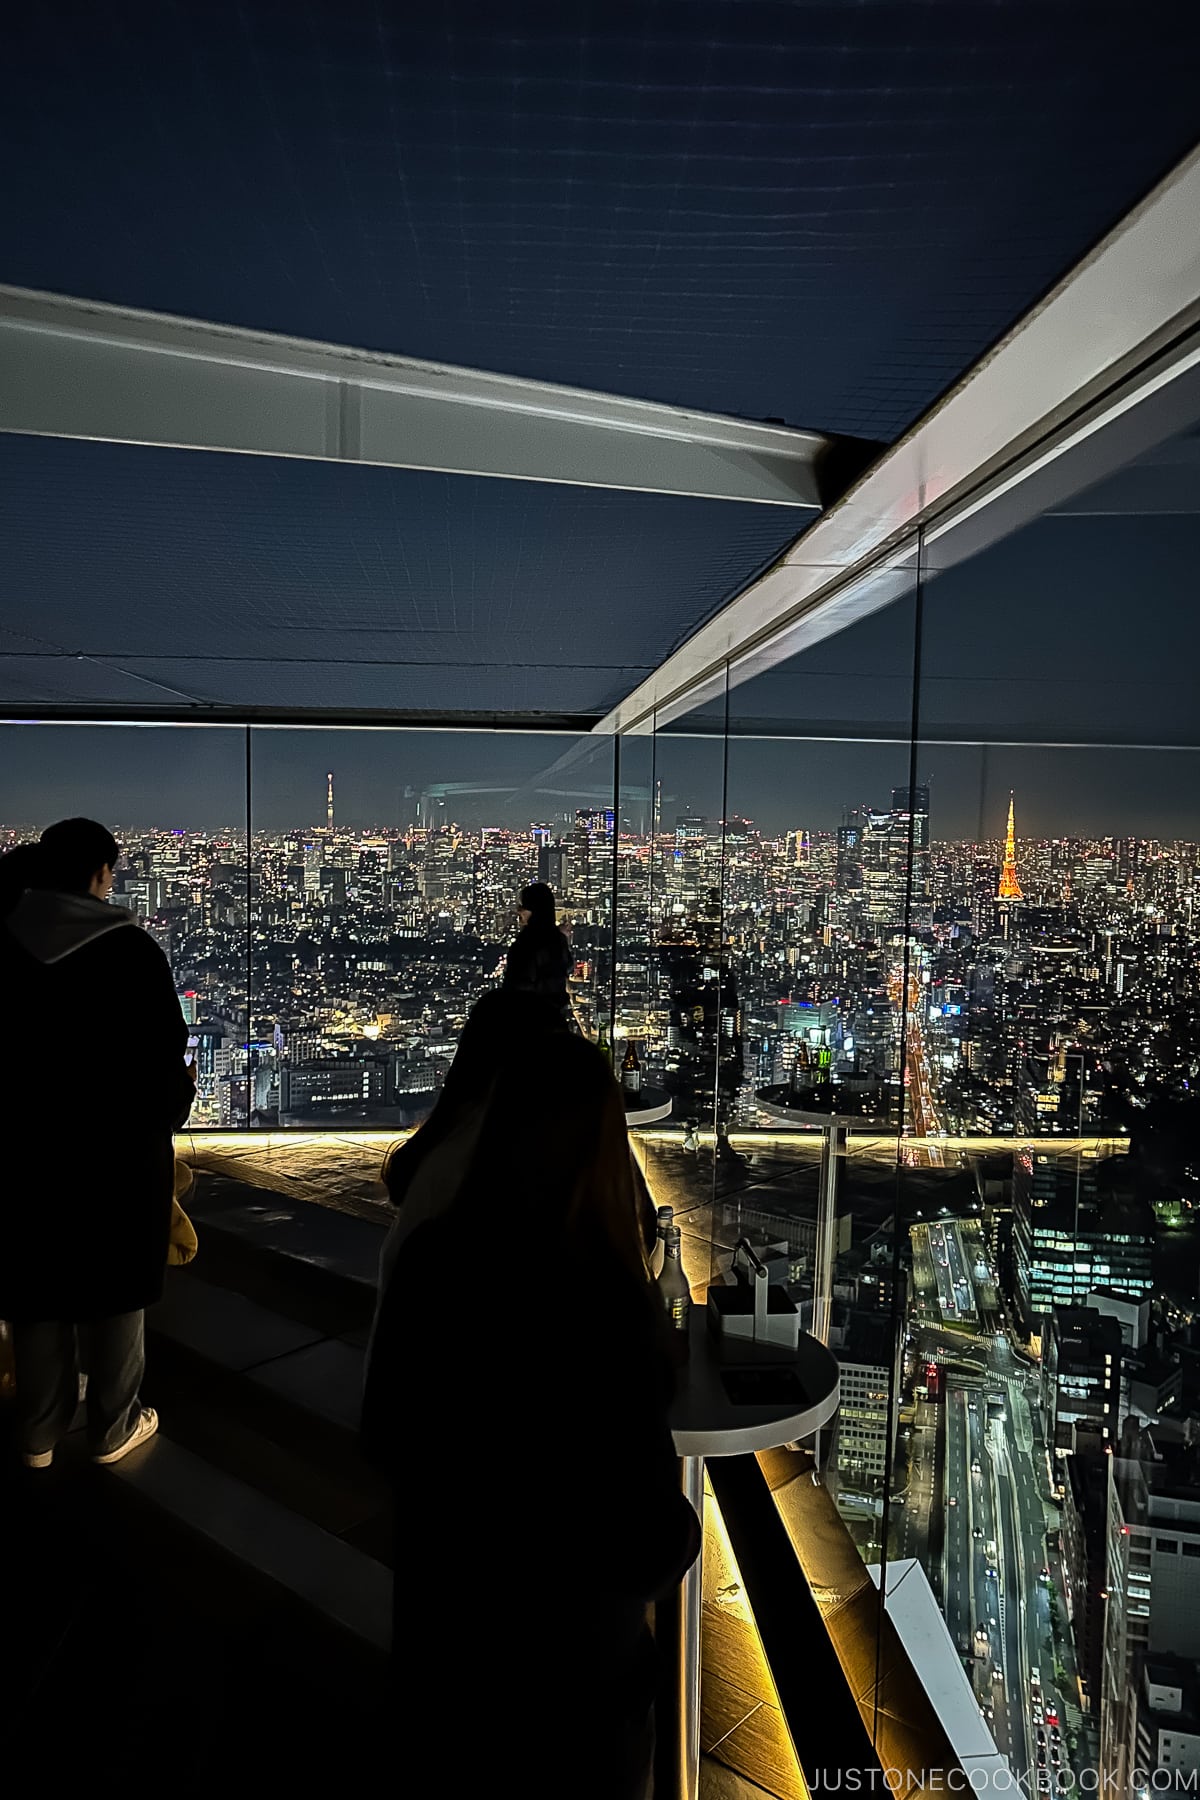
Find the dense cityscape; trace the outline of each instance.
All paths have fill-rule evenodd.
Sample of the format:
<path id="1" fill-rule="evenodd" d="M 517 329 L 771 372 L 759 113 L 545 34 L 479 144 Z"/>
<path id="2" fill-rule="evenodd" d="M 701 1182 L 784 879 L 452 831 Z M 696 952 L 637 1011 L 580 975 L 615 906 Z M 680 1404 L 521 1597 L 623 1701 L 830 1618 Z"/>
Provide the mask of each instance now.
<path id="1" fill-rule="evenodd" d="M 763 833 L 747 818 L 714 819 L 644 795 L 647 822 L 596 804 L 520 828 L 456 824 L 447 790 L 412 795 L 410 818 L 371 831 L 339 825 L 330 774 L 321 825 L 276 833 L 126 829 L 115 892 L 165 948 L 197 1046 L 196 1127 L 409 1127 L 429 1110 L 472 1002 L 498 979 L 522 884 L 538 878 L 554 888 L 575 959 L 569 989 L 580 1029 L 637 1048 L 643 1084 L 670 1102 L 669 1132 L 695 1151 L 697 1128 L 747 1171 L 737 1222 L 785 1258 L 796 1296 L 812 1307 L 817 1234 L 814 1114 L 835 1113 L 853 1122 L 836 1237 L 830 1339 L 842 1365 L 842 1410 L 825 1477 L 864 1557 L 915 1556 L 926 1568 L 996 1748 L 1045 1793 L 1103 1777 L 1127 1792 L 1133 1770 L 1200 1770 L 1200 1458 L 1200 1351 L 1192 1116 L 1200 1063 L 1199 844 L 1128 838 L 1021 838 L 1019 794 L 989 842 L 944 842 L 932 833 L 928 787 L 895 787 L 888 805 L 849 808 L 837 829 Z M 798 1163 L 791 1187 L 756 1190 L 757 1149 L 787 1130 Z"/>

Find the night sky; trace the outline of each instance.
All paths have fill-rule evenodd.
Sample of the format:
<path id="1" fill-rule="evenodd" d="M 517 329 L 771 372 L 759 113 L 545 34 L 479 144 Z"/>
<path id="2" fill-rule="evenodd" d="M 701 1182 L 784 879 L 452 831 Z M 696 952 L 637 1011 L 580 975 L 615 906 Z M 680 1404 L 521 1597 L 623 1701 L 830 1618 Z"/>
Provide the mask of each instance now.
<path id="1" fill-rule="evenodd" d="M 611 746 L 604 744 L 567 774 L 537 785 L 537 779 L 575 739 L 489 734 L 259 731 L 253 741 L 255 829 L 313 826 L 323 820 L 326 770 L 335 771 L 337 818 L 344 825 L 395 825 L 413 817 L 403 789 L 435 782 L 512 783 L 509 793 L 457 797 L 447 803 L 447 815 L 467 824 L 564 823 L 578 805 L 603 805 L 611 794 Z M 244 733 L 235 729 L 53 727 L 0 727 L 0 824 L 39 826 L 75 811 L 99 816 L 117 827 L 243 828 L 245 815 Z M 937 839 L 1002 836 L 1009 789 L 1017 791 L 1019 832 L 1026 836 L 1117 834 L 1200 839 L 1200 752 L 1190 751 L 1000 749 L 924 747 L 917 772 L 931 787 L 932 830 Z M 765 830 L 832 828 L 846 805 L 889 805 L 891 787 L 908 783 L 908 747 L 735 739 L 729 749 L 729 811 L 750 817 Z M 719 743 L 672 736 L 659 742 L 657 758 L 666 824 L 685 811 L 720 817 L 722 762 Z M 628 788 L 641 791 L 622 808 L 633 829 L 644 819 L 649 747 L 643 742 L 622 752 Z"/>

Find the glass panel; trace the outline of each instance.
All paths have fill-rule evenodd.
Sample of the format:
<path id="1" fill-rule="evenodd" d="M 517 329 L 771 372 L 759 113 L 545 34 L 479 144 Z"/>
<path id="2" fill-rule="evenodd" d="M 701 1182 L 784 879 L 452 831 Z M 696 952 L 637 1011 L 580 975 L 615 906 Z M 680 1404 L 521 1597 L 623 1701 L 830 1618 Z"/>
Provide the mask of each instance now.
<path id="1" fill-rule="evenodd" d="M 550 885 L 574 957 L 566 985 L 578 1028 L 592 1037 L 611 1011 L 614 822 L 613 740 L 484 732 L 255 729 L 252 735 L 254 918 L 253 1057 L 258 1118 L 285 1127 L 387 1130 L 414 1125 L 427 1114 L 453 1055 L 460 1029 L 475 999 L 499 982 L 516 931 L 519 890 L 538 879 Z"/>
<path id="2" fill-rule="evenodd" d="M 1191 676 L 1195 563 L 1200 550 L 1200 437 L 1172 442 L 970 560 L 955 564 L 953 544 L 939 544 L 923 598 L 919 778 L 931 797 L 930 909 L 913 905 L 909 1156 L 939 1166 L 944 1189 L 936 1213 L 905 1203 L 916 1303 L 904 1400 L 932 1364 L 938 1399 L 918 1400 L 911 1439 L 902 1424 L 895 1510 L 927 1572 L 999 1749 L 1029 1788 L 1131 1787 L 1147 1628 L 1156 1651 L 1195 1656 L 1197 1645 L 1166 1599 L 1183 1559 L 1139 1534 L 1157 1515 L 1181 1544 L 1179 1518 L 1200 1516 L 1186 1387 L 1197 1295 L 1195 1152 L 1200 1035 L 1197 947 L 1200 731 Z"/>
<path id="3" fill-rule="evenodd" d="M 654 929 L 656 883 L 660 877 L 654 853 L 657 824 L 657 796 L 655 740 L 652 730 L 622 739 L 619 746 L 619 786 L 617 856 L 617 944 L 611 1040 L 622 1049 L 632 1039 L 644 1065 L 639 1078 L 649 1107 L 669 1106 L 673 1099 L 661 1083 L 661 1060 L 652 1060 L 666 1027 L 664 997 L 661 993 Z"/>
<path id="4" fill-rule="evenodd" d="M 730 690 L 725 932 L 740 996 L 744 1064 L 735 1102 L 734 1146 L 750 1160 L 751 1185 L 723 1198 L 716 1228 L 729 1238 L 748 1236 L 772 1263 L 808 1330 L 832 1349 L 841 1368 L 841 1406 L 831 1430 L 807 1446 L 811 1462 L 860 1557 L 875 1570 L 905 1549 L 887 1498 L 901 1373 L 904 1267 L 894 1227 L 902 1146 L 902 1012 L 914 839 L 924 855 L 929 805 L 921 792 L 910 802 L 912 691 L 916 630 L 915 563 L 908 559 L 864 582 L 842 613 L 857 621 L 815 642 L 810 628 L 798 627 L 793 649 Z"/>
<path id="5" fill-rule="evenodd" d="M 693 1283 L 707 1283 L 714 1269 L 710 1206 L 724 1172 L 717 1134 L 724 1131 L 724 1105 L 718 1111 L 722 1019 L 729 1011 L 721 954 L 725 756 L 725 702 L 723 677 L 716 692 L 681 716 L 657 720 L 653 743 L 653 794 L 648 892 L 649 1010 L 645 1021 L 646 1077 L 671 1105 L 670 1117 L 640 1129 L 640 1146 L 655 1199 L 675 1208 L 682 1229 L 685 1267 Z"/>
<path id="6" fill-rule="evenodd" d="M 114 880 L 113 903 L 130 909 L 166 952 L 196 1045 L 197 1096 L 190 1127 L 243 1128 L 250 1118 L 246 1020 L 248 928 L 245 797 L 245 732 L 239 728 L 30 725 L 0 725 L 0 847 L 35 837 L 46 825 L 61 817 L 88 816 L 111 828 L 123 852 Z M 64 1020 L 63 1067 L 82 1056 L 111 1053 L 105 1031 L 119 1032 L 119 1023 L 99 1024 L 102 1039 L 85 1051 L 69 1045 L 70 1024 Z"/>

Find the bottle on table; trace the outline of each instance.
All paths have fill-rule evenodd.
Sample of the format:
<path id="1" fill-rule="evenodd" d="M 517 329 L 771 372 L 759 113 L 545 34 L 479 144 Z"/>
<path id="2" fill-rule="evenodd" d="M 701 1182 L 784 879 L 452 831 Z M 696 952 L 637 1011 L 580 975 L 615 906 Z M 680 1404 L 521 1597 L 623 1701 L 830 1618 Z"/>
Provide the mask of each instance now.
<path id="1" fill-rule="evenodd" d="M 605 1058 L 610 1068 L 613 1066 L 613 1055 L 611 1043 L 608 1034 L 607 1026 L 601 1021 L 597 1039 L 597 1047 Z"/>
<path id="2" fill-rule="evenodd" d="M 813 1078 L 808 1048 L 802 1043 L 797 1050 L 791 1077 L 791 1090 L 794 1095 L 805 1094 L 811 1087 Z"/>
<path id="3" fill-rule="evenodd" d="M 621 1067 L 621 1085 L 626 1095 L 635 1096 L 640 1095 L 642 1084 L 642 1071 L 635 1041 L 627 1038 L 625 1055 Z"/>
<path id="4" fill-rule="evenodd" d="M 655 1242 L 650 1255 L 650 1270 L 652 1278 L 657 1280 L 662 1270 L 665 1258 L 666 1233 L 673 1223 L 673 1208 L 669 1206 L 660 1206 L 657 1210 L 657 1225 Z"/>
<path id="5" fill-rule="evenodd" d="M 667 1312 L 669 1323 L 674 1330 L 683 1334 L 685 1343 L 688 1330 L 691 1301 L 690 1287 L 682 1267 L 681 1254 L 681 1235 L 679 1227 L 672 1224 L 665 1229 L 663 1266 L 657 1279 L 657 1287 Z"/>

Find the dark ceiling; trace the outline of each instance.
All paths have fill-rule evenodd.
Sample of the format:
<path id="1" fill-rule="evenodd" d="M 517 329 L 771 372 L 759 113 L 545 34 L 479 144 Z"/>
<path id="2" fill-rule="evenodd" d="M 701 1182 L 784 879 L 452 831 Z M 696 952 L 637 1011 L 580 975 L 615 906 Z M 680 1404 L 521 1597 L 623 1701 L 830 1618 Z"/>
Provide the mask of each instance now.
<path id="1" fill-rule="evenodd" d="M 26 6 L 10 30 L 0 138 L 9 172 L 0 201 L 3 280 L 27 286 L 873 438 L 897 435 L 1193 144 L 1200 15 L 1172 0 L 1148 0 L 1135 11 L 1109 0 L 835 1 L 667 0 L 565 5 L 445 2 L 427 7 L 289 0 Z"/>
<path id="2" fill-rule="evenodd" d="M 8 30 L 0 142 L 10 179 L 0 186 L 0 278 L 11 283 L 874 438 L 895 438 L 1192 145 L 1200 13 L 1163 0 L 1138 7 L 1071 0 L 656 3 L 398 6 L 227 0 L 113 4 L 27 7 Z M 778 509 L 13 438 L 1 441 L 0 700 L 11 706 L 215 706 L 598 715 L 756 573 L 805 522 Z"/>
<path id="3" fill-rule="evenodd" d="M 796 509 L 334 464 L 0 436 L 0 492 L 4 497 L 0 680 L 6 701 L 21 706 L 89 705 L 137 711 L 176 706 L 232 711 L 516 714 L 587 720 L 622 698 L 666 654 L 792 540 L 807 515 Z"/>

